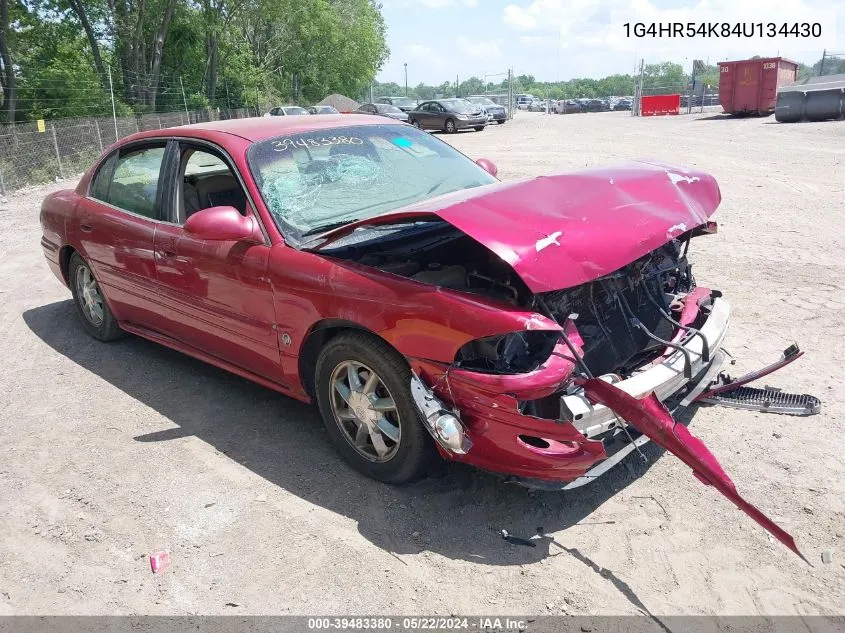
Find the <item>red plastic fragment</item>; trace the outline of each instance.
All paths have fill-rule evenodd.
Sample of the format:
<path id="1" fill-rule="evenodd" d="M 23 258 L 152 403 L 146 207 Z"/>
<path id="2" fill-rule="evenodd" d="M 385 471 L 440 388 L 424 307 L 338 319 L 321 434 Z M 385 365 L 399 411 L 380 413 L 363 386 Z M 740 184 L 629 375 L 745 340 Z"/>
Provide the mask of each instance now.
<path id="1" fill-rule="evenodd" d="M 696 478 L 707 485 L 711 485 L 787 547 L 810 564 L 797 547 L 792 537 L 754 506 L 743 499 L 737 491 L 732 481 L 703 442 L 689 433 L 685 426 L 676 422 L 663 404 L 653 393 L 641 399 L 637 399 L 611 384 L 599 379 L 592 378 L 577 381 L 584 387 L 586 397 L 594 404 L 603 404 L 663 448 L 672 453 L 692 469 Z"/>
<path id="2" fill-rule="evenodd" d="M 171 566 L 171 555 L 169 551 L 165 550 L 166 551 L 160 551 L 149 555 L 149 559 L 151 570 L 155 575 Z"/>

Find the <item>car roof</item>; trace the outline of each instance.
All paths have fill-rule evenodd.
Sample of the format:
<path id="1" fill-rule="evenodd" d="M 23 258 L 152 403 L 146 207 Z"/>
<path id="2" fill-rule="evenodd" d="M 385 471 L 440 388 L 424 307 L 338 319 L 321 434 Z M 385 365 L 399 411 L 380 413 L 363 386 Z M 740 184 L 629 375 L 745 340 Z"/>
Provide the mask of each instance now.
<path id="1" fill-rule="evenodd" d="M 326 114 L 297 117 L 255 117 L 207 122 L 162 129 L 155 129 L 134 134 L 121 141 L 139 140 L 150 137 L 186 136 L 209 139 L 219 134 L 230 135 L 254 142 L 286 134 L 294 134 L 317 130 L 360 125 L 371 125 L 384 124 L 381 120 L 368 115 L 342 114 Z"/>

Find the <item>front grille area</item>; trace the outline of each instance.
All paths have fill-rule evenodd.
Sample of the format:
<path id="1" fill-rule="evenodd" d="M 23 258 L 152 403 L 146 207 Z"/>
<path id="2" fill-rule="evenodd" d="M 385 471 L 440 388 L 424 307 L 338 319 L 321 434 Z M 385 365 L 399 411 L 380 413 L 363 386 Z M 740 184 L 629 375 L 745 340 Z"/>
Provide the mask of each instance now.
<path id="1" fill-rule="evenodd" d="M 577 314 L 575 324 L 584 342 L 584 361 L 594 375 L 616 373 L 625 376 L 638 367 L 656 358 L 664 348 L 662 344 L 651 339 L 637 327 L 624 306 L 625 302 L 635 316 L 651 333 L 664 340 L 671 340 L 676 327 L 661 314 L 655 302 L 668 313 L 670 308 L 665 304 L 664 293 L 685 291 L 694 284 L 688 265 L 676 245 L 668 245 L 608 276 L 577 287 L 543 294 L 543 299 L 557 321 L 562 324 L 570 315 Z"/>

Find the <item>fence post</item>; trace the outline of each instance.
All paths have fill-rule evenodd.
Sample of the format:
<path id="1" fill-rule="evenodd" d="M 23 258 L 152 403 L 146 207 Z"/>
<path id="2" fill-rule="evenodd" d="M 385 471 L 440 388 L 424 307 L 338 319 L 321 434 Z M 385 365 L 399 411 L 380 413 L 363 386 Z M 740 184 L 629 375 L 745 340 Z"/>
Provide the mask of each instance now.
<path id="1" fill-rule="evenodd" d="M 1 195 L 5 196 L 6 192 L 5 183 L 4 181 L 2 169 L 0 169 L 0 195 Z"/>
<path id="2" fill-rule="evenodd" d="M 116 111 L 112 80 L 111 70 L 111 66 L 108 64 L 108 70 L 109 84 L 111 99 L 113 114 L 113 119 L 115 135 L 115 144 L 119 139 L 118 130 L 116 118 Z"/>
<path id="3" fill-rule="evenodd" d="M 162 129 L 162 124 L 160 115 L 157 115 L 157 117 L 159 129 Z"/>
<path id="4" fill-rule="evenodd" d="M 180 77 L 180 86 L 183 98 L 183 102 L 185 109 L 186 113 L 188 116 L 188 122 L 190 125 L 190 116 L 188 108 L 183 84 L 181 74 Z"/>
<path id="5" fill-rule="evenodd" d="M 97 137 L 101 153 L 103 152 L 104 148 L 101 133 L 99 126 L 98 120 L 94 118 L 95 128 L 96 126 Z"/>
<path id="6" fill-rule="evenodd" d="M 55 127 L 52 123 L 51 126 L 51 131 L 58 165 L 59 175 L 60 179 L 64 180 L 63 168 L 59 151 L 56 134 Z"/>

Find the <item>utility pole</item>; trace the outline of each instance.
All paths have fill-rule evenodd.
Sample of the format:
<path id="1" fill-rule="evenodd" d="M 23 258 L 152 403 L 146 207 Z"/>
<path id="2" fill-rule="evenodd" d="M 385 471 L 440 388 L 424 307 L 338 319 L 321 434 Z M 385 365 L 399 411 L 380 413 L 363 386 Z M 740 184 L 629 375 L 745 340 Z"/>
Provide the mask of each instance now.
<path id="1" fill-rule="evenodd" d="M 632 116 L 639 116 L 641 108 L 642 91 L 644 68 L 644 57 L 641 61 L 640 66 L 638 83 L 635 92 L 635 96 L 634 105 L 632 108 Z"/>
<path id="2" fill-rule="evenodd" d="M 184 88 L 181 75 L 180 76 L 180 86 L 183 98 L 183 103 L 185 108 L 186 114 L 188 117 L 188 122 L 190 125 L 190 116 L 187 104 Z"/>
<path id="3" fill-rule="evenodd" d="M 460 76 L 456 75 L 455 97 L 458 98 L 459 96 L 459 77 Z"/>
<path id="4" fill-rule="evenodd" d="M 404 63 L 405 81 L 405 95 L 407 98 L 408 94 L 408 81 L 407 66 L 408 66 L 407 62 Z"/>
<path id="5" fill-rule="evenodd" d="M 108 72 L 109 84 L 113 114 L 113 119 L 115 135 L 115 143 L 119 140 L 117 124 L 116 119 L 116 111 L 112 80 L 111 67 L 112 66 L 108 65 Z"/>
<path id="6" fill-rule="evenodd" d="M 826 49 L 823 50 L 823 55 L 821 60 L 820 69 L 820 76 L 824 76 L 824 70 L 826 58 Z"/>

